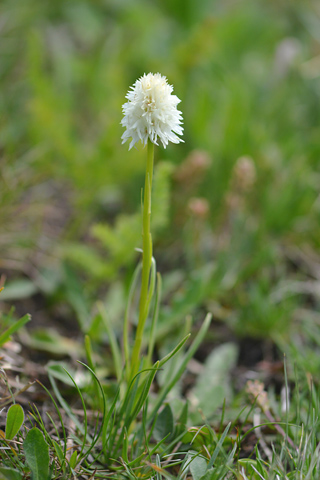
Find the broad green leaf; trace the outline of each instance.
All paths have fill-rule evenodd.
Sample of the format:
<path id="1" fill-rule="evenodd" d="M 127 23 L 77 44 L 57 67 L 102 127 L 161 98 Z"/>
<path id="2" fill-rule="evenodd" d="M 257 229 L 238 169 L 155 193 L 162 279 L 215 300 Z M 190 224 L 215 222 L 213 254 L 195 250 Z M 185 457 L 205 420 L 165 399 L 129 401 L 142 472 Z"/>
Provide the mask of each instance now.
<path id="1" fill-rule="evenodd" d="M 49 448 L 41 432 L 38 428 L 34 427 L 28 433 L 23 443 L 26 461 L 32 473 L 32 480 L 47 480 L 49 475 Z"/>
<path id="2" fill-rule="evenodd" d="M 229 373 L 235 364 L 237 359 L 238 351 L 236 345 L 232 343 L 228 343 L 218 347 L 207 357 L 203 372 L 198 378 L 192 393 L 198 402 L 197 406 L 201 409 L 206 417 L 210 417 L 215 411 L 223 403 L 224 399 L 230 400 L 232 395 L 230 384 Z"/>
<path id="3" fill-rule="evenodd" d="M 203 457 L 199 455 L 198 456 L 196 451 L 190 451 L 188 454 L 188 463 L 190 460 L 190 470 L 193 480 L 200 480 L 201 477 L 206 473 L 207 467 L 207 461 Z"/>
<path id="4" fill-rule="evenodd" d="M 37 293 L 38 289 L 36 285 L 31 281 L 27 279 L 19 279 L 6 284 L 5 288 L 1 296 L 1 301 L 6 301 L 19 300 L 23 298 L 28 298 Z"/>
<path id="5" fill-rule="evenodd" d="M 172 436 L 174 428 L 174 424 L 173 415 L 171 408 L 167 403 L 159 414 L 156 420 L 154 429 L 153 434 L 156 440 L 160 441 L 168 435 L 171 434 L 167 440 L 169 440 Z"/>
<path id="6" fill-rule="evenodd" d="M 78 452 L 75 450 L 72 454 L 70 458 L 69 463 L 70 466 L 73 470 L 76 466 L 77 462 L 77 458 Z"/>
<path id="7" fill-rule="evenodd" d="M 21 480 L 22 478 L 22 477 L 21 473 L 16 470 L 12 469 L 13 468 L 0 467 L 0 480 Z"/>
<path id="8" fill-rule="evenodd" d="M 7 416 L 5 431 L 5 436 L 7 440 L 12 440 L 16 435 L 19 431 L 24 421 L 24 412 L 22 408 L 19 404 L 15 404 L 10 407 L 8 411 Z"/>

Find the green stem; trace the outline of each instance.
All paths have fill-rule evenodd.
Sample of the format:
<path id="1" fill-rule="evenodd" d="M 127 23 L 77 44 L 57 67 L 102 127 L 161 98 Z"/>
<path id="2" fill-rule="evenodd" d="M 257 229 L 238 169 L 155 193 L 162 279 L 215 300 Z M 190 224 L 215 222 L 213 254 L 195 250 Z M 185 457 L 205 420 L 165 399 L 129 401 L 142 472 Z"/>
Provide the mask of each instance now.
<path id="1" fill-rule="evenodd" d="M 150 272 L 152 260 L 152 240 L 150 228 L 151 220 L 151 196 L 153 172 L 154 152 L 154 144 L 148 139 L 147 156 L 147 161 L 144 192 L 143 209 L 143 220 L 142 233 L 143 247 L 142 270 L 141 289 L 139 309 L 139 316 L 131 360 L 131 371 L 130 380 L 137 374 L 139 368 L 141 348 L 144 328 L 148 315 L 151 298 L 149 294 L 149 286 Z"/>

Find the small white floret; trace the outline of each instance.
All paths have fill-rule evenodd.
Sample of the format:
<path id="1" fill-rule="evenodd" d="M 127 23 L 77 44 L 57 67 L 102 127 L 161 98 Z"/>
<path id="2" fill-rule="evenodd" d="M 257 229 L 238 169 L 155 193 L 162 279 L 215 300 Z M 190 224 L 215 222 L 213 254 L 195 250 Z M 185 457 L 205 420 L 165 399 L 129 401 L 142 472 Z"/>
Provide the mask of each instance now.
<path id="1" fill-rule="evenodd" d="M 167 78 L 158 74 L 149 73 L 144 75 L 136 81 L 127 94 L 126 97 L 128 101 L 123 105 L 123 112 L 124 116 L 120 124 L 127 129 L 122 136 L 122 144 L 131 138 L 130 149 L 140 140 L 145 145 L 149 138 L 154 144 L 158 145 L 158 137 L 165 149 L 169 142 L 178 143 L 184 141 L 176 135 L 183 135 L 182 120 L 182 115 L 177 106 L 180 100 L 176 95 L 172 95 L 173 87 L 167 83 Z"/>

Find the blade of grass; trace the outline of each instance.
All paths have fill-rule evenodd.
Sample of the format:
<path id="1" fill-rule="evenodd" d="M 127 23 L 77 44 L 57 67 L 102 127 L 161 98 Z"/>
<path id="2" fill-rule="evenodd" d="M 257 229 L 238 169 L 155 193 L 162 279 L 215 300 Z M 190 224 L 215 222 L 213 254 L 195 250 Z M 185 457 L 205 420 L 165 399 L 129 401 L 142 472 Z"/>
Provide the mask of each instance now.
<path id="1" fill-rule="evenodd" d="M 114 331 L 111 324 L 110 319 L 105 308 L 105 307 L 101 301 L 97 301 L 97 306 L 104 324 L 109 340 L 115 367 L 116 375 L 118 382 L 120 382 L 122 377 L 122 362 L 121 353 Z"/>
<path id="2" fill-rule="evenodd" d="M 133 301 L 134 294 L 137 287 L 139 276 L 141 272 L 142 266 L 142 261 L 137 266 L 134 272 L 129 291 L 127 304 L 126 305 L 124 320 L 123 343 L 124 355 L 126 375 L 127 381 L 129 381 L 130 371 L 130 359 L 129 336 L 129 319 L 130 307 Z"/>
<path id="3" fill-rule="evenodd" d="M 54 392 L 61 406 L 69 417 L 74 423 L 83 436 L 85 431 L 83 427 L 83 426 L 78 419 L 72 412 L 70 407 L 66 401 L 63 398 L 58 388 L 54 378 L 50 372 L 50 370 L 48 370 L 48 376 Z M 88 436 L 88 441 L 92 443 L 92 438 Z"/>
<path id="4" fill-rule="evenodd" d="M 92 348 L 91 341 L 89 335 L 85 335 L 85 350 L 88 363 L 90 368 L 94 371 L 95 371 L 95 366 L 93 362 L 92 353 Z M 95 379 L 94 380 L 95 397 L 98 401 L 100 395 L 99 394 L 99 387 Z"/>
<path id="5" fill-rule="evenodd" d="M 18 330 L 24 325 L 31 320 L 31 315 L 27 314 L 20 319 L 11 326 L 4 332 L 0 335 L 0 346 L 1 346 L 8 341 L 12 334 L 13 334 Z"/>
<path id="6" fill-rule="evenodd" d="M 159 367 L 157 368 L 160 368 L 166 363 L 174 356 L 178 353 L 178 352 L 183 346 L 190 337 L 191 335 L 189 332 L 189 334 L 185 336 L 173 350 L 159 361 Z"/>
<path id="7" fill-rule="evenodd" d="M 81 456 L 84 450 L 84 448 L 86 443 L 88 426 L 87 421 L 87 411 L 86 407 L 81 391 L 70 373 L 63 367 L 63 369 L 69 377 L 72 382 L 74 385 L 80 398 L 82 405 L 84 417 L 84 433 L 83 440 L 80 452 L 78 458 L 80 459 Z"/>
<path id="8" fill-rule="evenodd" d="M 144 383 L 142 392 L 134 407 L 133 412 L 132 410 L 131 415 L 129 418 L 129 423 L 125 425 L 129 428 L 129 427 L 140 411 L 145 402 L 150 390 L 153 381 L 156 374 L 158 370 L 159 362 L 156 362 L 156 363 L 153 369 L 151 370 Z"/>
<path id="9" fill-rule="evenodd" d="M 156 291 L 154 311 L 151 324 L 150 338 L 149 341 L 148 348 L 147 363 L 150 365 L 152 361 L 152 357 L 155 343 L 156 333 L 156 328 L 158 320 L 159 315 L 160 303 L 162 288 L 162 282 L 160 273 L 157 273 L 157 286 Z"/>
<path id="10" fill-rule="evenodd" d="M 91 444 L 89 448 L 86 452 L 86 456 L 88 456 L 96 444 L 103 430 L 103 425 L 106 419 L 106 400 L 104 391 L 102 386 L 97 376 L 93 370 L 87 365 L 80 361 L 77 362 L 79 363 L 89 370 L 94 377 L 98 383 L 99 387 L 103 400 L 103 411 L 101 423 L 100 427 L 97 432 L 94 439 L 90 440 Z"/>
<path id="11" fill-rule="evenodd" d="M 224 431 L 218 442 L 214 451 L 210 459 L 208 464 L 207 469 L 210 469 L 213 465 L 220 451 L 222 451 L 222 446 L 225 439 L 229 431 L 231 424 L 231 422 L 229 422 Z"/>
<path id="12" fill-rule="evenodd" d="M 208 313 L 201 327 L 189 349 L 185 355 L 182 361 L 180 366 L 174 376 L 172 380 L 166 385 L 162 389 L 158 394 L 158 398 L 154 407 L 149 417 L 149 425 L 153 419 L 163 402 L 168 393 L 169 393 L 181 377 L 184 372 L 189 361 L 192 358 L 199 346 L 202 342 L 209 327 L 211 322 L 212 316 L 210 313 Z"/>
<path id="13" fill-rule="evenodd" d="M 67 440 L 66 433 L 62 416 L 59 409 L 57 404 L 55 400 L 50 392 L 41 382 L 37 380 L 37 381 L 46 392 L 49 396 L 51 400 L 54 405 L 60 421 L 62 429 L 64 442 L 64 447 L 63 454 L 64 460 L 63 465 L 61 465 L 62 470 L 64 467 L 66 457 L 67 445 Z"/>

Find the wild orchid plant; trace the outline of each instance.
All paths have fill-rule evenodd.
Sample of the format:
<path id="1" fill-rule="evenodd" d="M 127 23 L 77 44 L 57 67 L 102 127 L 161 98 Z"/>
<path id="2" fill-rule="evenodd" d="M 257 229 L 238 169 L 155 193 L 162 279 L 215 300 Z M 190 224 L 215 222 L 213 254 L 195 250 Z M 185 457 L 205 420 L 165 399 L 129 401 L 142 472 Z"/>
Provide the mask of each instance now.
<path id="1" fill-rule="evenodd" d="M 140 357 L 143 333 L 145 325 L 149 312 L 150 304 L 154 291 L 154 282 L 151 275 L 153 246 L 150 228 L 151 214 L 151 199 L 154 159 L 154 145 L 158 145 L 158 137 L 165 149 L 169 142 L 176 143 L 184 141 L 176 135 L 183 135 L 182 120 L 182 114 L 176 107 L 181 102 L 177 96 L 172 94 L 173 87 L 167 83 L 167 78 L 158 74 L 149 73 L 144 75 L 136 81 L 126 96 L 128 100 L 123 106 L 124 117 L 121 123 L 126 129 L 122 137 L 123 143 L 132 138 L 129 149 L 140 141 L 147 146 L 147 158 L 143 204 L 143 213 L 142 236 L 143 241 L 141 287 L 138 322 L 131 359 L 129 359 L 128 333 L 128 324 L 125 329 L 125 345 L 127 372 L 131 362 L 129 378 L 132 379 L 137 374 L 140 363 Z"/>
<path id="2" fill-rule="evenodd" d="M 161 278 L 156 273 L 156 264 L 152 254 L 153 250 L 151 231 L 151 198 L 154 158 L 154 145 L 158 145 L 159 138 L 165 149 L 169 142 L 178 143 L 184 141 L 177 136 L 183 134 L 182 115 L 177 106 L 180 101 L 178 97 L 172 94 L 173 88 L 162 75 L 150 73 L 139 78 L 126 95 L 127 101 L 123 106 L 124 117 L 121 123 L 127 129 L 122 136 L 123 144 L 131 137 L 130 149 L 140 140 L 147 148 L 147 159 L 142 211 L 142 263 L 138 265 L 131 284 L 125 316 L 123 335 L 123 357 L 125 368 L 122 373 L 120 348 L 105 317 L 105 323 L 109 333 L 110 344 L 114 359 L 120 388 L 109 409 L 101 386 L 99 382 L 104 408 L 101 431 L 103 452 L 107 463 L 113 462 L 122 450 L 123 459 L 128 449 L 128 434 L 132 433 L 131 455 L 137 454 L 140 460 L 148 456 L 145 447 L 141 443 L 136 441 L 137 433 L 133 434 L 133 426 L 140 411 L 144 411 L 142 425 L 138 428 L 143 434 L 138 436 L 142 442 L 147 427 L 154 421 L 166 397 L 181 377 L 189 361 L 199 347 L 210 324 L 211 315 L 207 315 L 205 321 L 187 350 L 182 349 L 191 334 L 186 335 L 171 352 L 161 359 L 152 364 L 152 354 L 156 336 L 156 324 L 161 293 Z M 156 372 L 179 352 L 180 356 L 175 366 L 153 400 L 150 413 L 147 406 L 149 393 Z M 138 322 L 133 342 L 130 337 L 129 314 L 133 298 L 140 281 L 140 296 Z M 153 298 L 153 312 L 148 343 L 148 355 L 142 356 L 143 336 Z M 88 336 L 86 348 L 89 365 L 93 365 L 90 352 L 90 340 Z M 89 368 L 95 377 L 94 368 Z M 132 463 L 137 462 L 133 458 Z"/>

